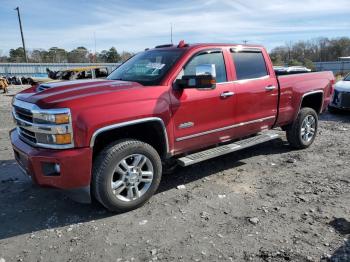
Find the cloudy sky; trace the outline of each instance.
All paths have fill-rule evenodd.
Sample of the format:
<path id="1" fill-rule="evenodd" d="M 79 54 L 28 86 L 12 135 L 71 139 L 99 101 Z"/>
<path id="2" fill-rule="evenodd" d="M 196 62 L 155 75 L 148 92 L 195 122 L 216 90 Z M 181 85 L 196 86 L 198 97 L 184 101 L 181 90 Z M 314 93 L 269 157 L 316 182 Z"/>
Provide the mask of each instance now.
<path id="1" fill-rule="evenodd" d="M 40 48 L 48 48 L 54 46 L 70 49 L 79 46 L 84 46 L 94 51 L 94 32 L 96 36 L 97 51 L 114 46 L 120 51 L 137 51 L 153 46 L 170 42 L 170 24 L 173 23 L 173 38 L 175 43 L 182 39 L 189 43 L 206 42 L 223 42 L 242 43 L 245 39 L 250 43 L 264 44 L 269 49 L 287 42 L 310 39 L 322 36 L 329 37 L 350 36 L 350 0 L 271 0 L 267 1 L 255 0 L 211 0 L 141 1 L 97 0 L 91 1 L 73 0 L 0 0 L 0 52 L 5 53 L 10 49 L 21 45 L 20 35 L 16 13 L 13 9 L 18 5 L 20 8 L 27 49 Z"/>

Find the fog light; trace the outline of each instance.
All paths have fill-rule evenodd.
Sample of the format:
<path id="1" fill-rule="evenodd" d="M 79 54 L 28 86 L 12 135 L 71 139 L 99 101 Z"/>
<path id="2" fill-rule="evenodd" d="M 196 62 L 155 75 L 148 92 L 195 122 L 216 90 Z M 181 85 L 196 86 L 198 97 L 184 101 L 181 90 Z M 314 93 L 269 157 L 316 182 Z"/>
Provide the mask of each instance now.
<path id="1" fill-rule="evenodd" d="M 54 165 L 54 169 L 56 173 L 60 173 L 60 164 L 55 163 L 57 164 Z"/>
<path id="2" fill-rule="evenodd" d="M 56 163 L 44 162 L 42 162 L 42 170 L 44 175 L 47 176 L 60 176 L 60 164 Z"/>

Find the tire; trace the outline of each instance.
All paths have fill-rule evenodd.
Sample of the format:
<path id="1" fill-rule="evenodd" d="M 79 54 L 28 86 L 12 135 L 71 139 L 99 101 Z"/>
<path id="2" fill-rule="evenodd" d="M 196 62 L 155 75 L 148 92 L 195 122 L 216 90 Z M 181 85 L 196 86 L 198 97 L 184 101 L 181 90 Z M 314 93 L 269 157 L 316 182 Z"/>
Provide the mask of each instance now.
<path id="1" fill-rule="evenodd" d="M 160 156 L 154 148 L 148 144 L 137 140 L 125 139 L 111 144 L 101 151 L 95 159 L 93 167 L 92 190 L 95 197 L 104 207 L 113 212 L 126 212 L 142 206 L 156 191 L 160 183 L 162 172 L 162 166 Z"/>
<path id="2" fill-rule="evenodd" d="M 316 136 L 318 127 L 318 116 L 315 110 L 311 108 L 306 107 L 301 109 L 298 115 L 296 120 L 288 127 L 286 133 L 289 144 L 294 148 L 299 149 L 303 149 L 309 147 L 313 142 Z M 312 118 L 314 121 L 314 125 L 307 127 L 306 123 L 312 123 Z"/>

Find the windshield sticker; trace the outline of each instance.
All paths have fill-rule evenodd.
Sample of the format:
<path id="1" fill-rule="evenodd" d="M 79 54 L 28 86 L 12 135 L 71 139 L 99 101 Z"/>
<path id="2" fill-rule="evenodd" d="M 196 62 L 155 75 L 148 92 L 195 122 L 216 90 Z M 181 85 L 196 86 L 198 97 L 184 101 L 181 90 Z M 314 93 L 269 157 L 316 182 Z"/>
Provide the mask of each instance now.
<path id="1" fill-rule="evenodd" d="M 146 66 L 147 68 L 158 69 L 160 70 L 161 69 L 165 66 L 165 64 L 159 63 L 148 63 Z"/>

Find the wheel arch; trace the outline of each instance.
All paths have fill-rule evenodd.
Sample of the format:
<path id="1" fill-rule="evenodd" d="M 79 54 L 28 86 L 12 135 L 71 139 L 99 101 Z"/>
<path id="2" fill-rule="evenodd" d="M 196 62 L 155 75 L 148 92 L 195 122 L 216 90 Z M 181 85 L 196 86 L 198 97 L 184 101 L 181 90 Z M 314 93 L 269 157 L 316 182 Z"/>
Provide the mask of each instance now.
<path id="1" fill-rule="evenodd" d="M 157 117 L 149 117 L 110 125 L 105 126 L 94 131 L 94 132 L 90 140 L 90 147 L 93 149 L 94 155 L 97 153 L 108 144 L 114 141 L 125 138 L 136 139 L 148 143 L 156 149 L 162 159 L 169 157 L 169 143 L 167 131 L 164 123 L 162 119 Z"/>
<path id="2" fill-rule="evenodd" d="M 317 114 L 320 114 L 322 112 L 323 106 L 324 94 L 323 90 L 318 90 L 314 91 L 308 92 L 302 95 L 298 112 L 299 113 L 301 109 L 305 107 L 309 107 L 315 110 Z"/>

